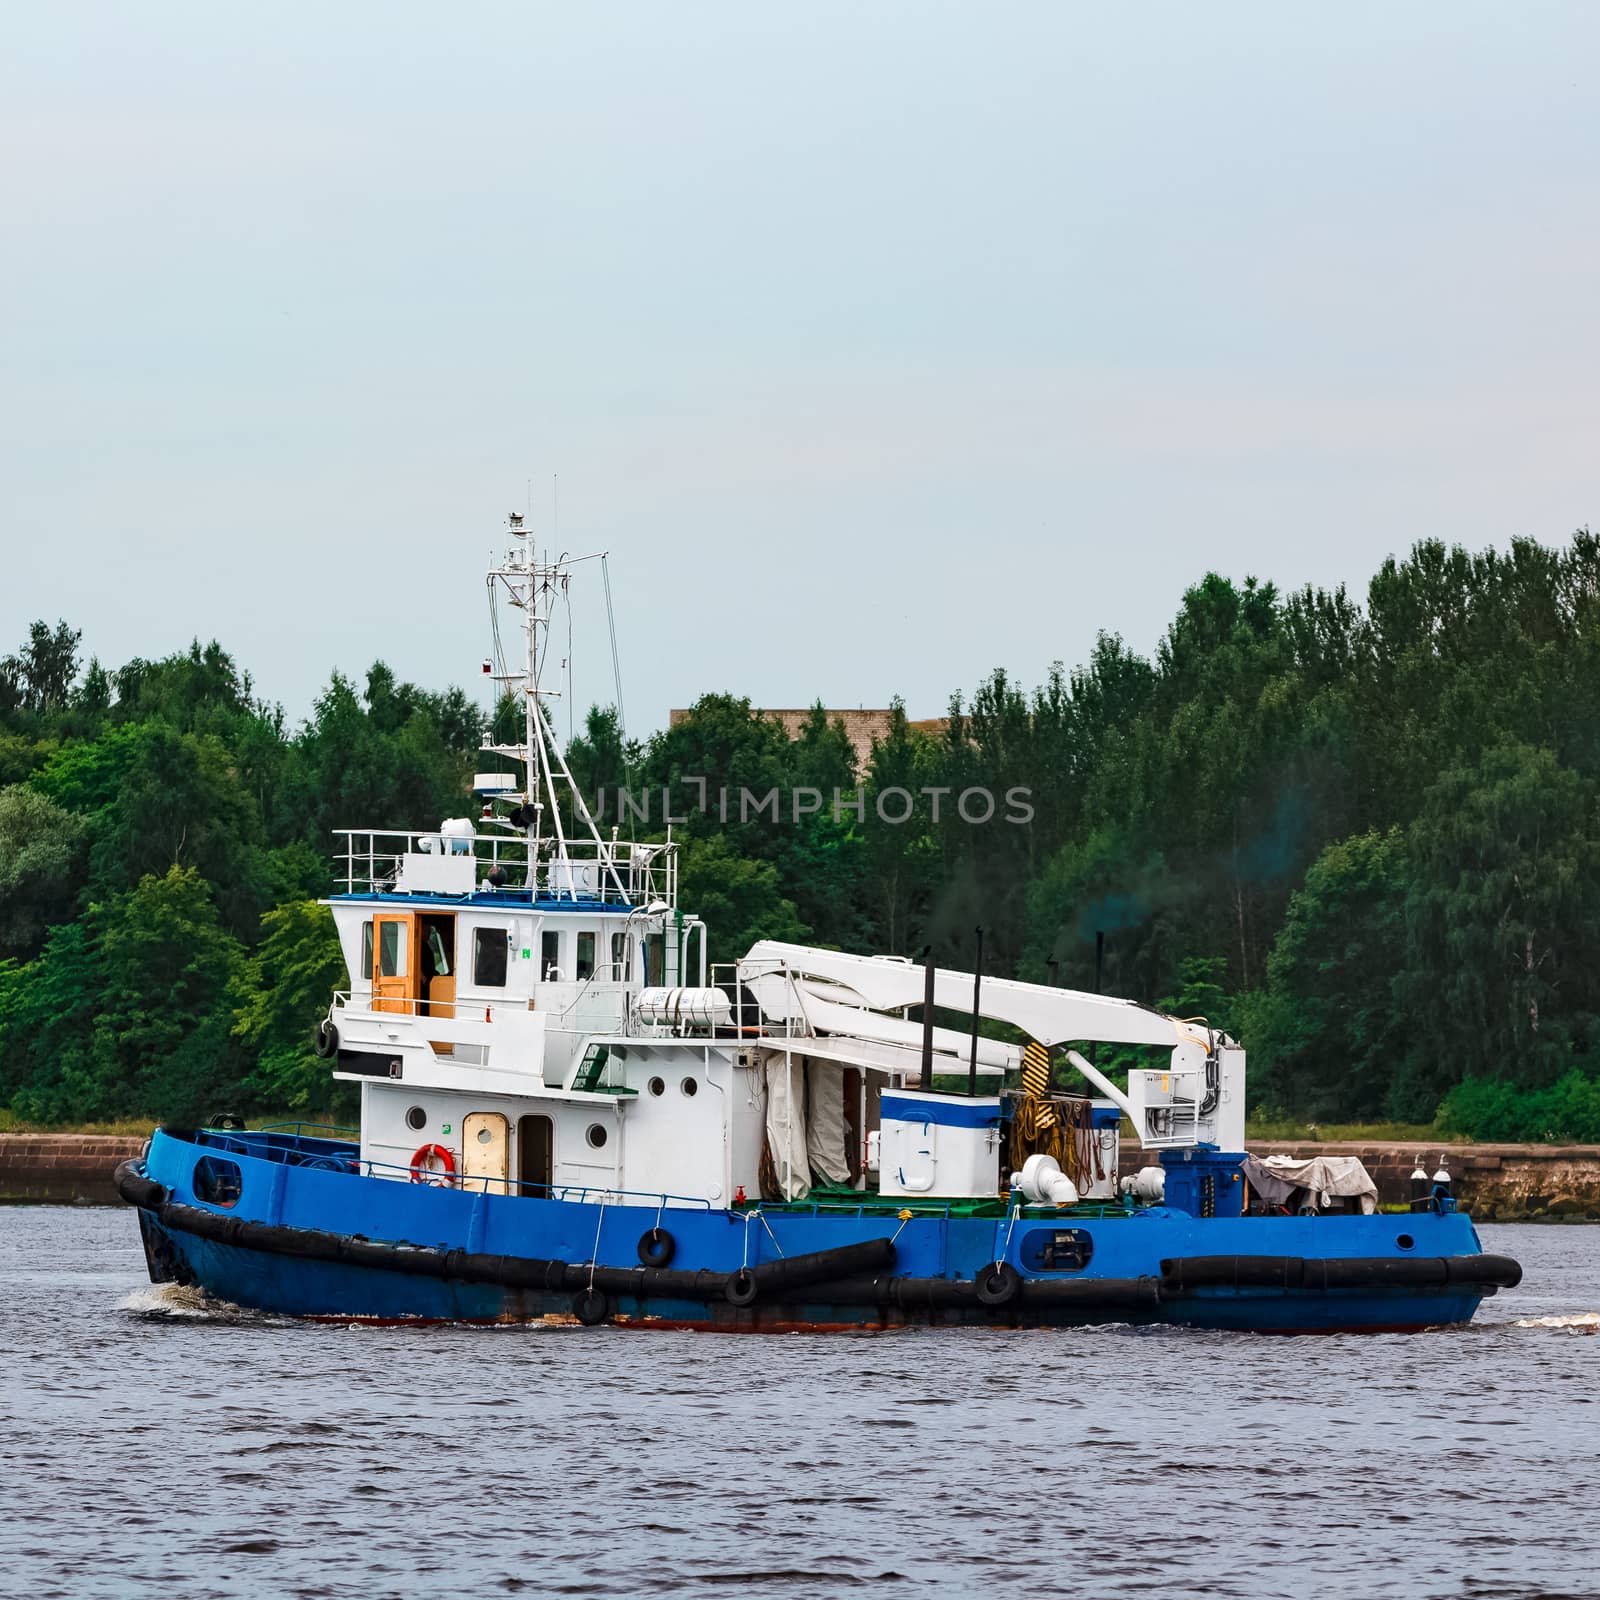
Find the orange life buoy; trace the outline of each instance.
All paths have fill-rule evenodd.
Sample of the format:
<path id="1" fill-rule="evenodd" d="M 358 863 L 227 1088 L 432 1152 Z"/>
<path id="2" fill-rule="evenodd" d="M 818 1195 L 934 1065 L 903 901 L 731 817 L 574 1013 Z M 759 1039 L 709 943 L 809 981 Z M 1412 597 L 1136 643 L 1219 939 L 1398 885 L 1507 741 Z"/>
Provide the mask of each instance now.
<path id="1" fill-rule="evenodd" d="M 436 1143 L 425 1143 L 419 1147 L 412 1157 L 410 1165 L 410 1178 L 412 1182 L 447 1187 L 453 1186 L 456 1169 L 455 1159 L 450 1150 Z"/>

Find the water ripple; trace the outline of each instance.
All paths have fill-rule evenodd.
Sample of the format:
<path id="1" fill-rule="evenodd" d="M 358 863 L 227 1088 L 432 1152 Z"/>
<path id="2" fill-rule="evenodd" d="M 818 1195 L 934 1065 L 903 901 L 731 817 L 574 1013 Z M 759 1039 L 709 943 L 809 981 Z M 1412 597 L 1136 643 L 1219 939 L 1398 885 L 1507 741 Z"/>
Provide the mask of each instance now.
<path id="1" fill-rule="evenodd" d="M 1595 1346 L 1572 1341 L 1600 1327 L 1600 1229 L 1484 1228 L 1486 1246 L 1524 1260 L 1524 1285 L 1487 1303 L 1473 1328 L 1413 1336 L 1282 1339 L 1120 1327 L 988 1337 L 950 1330 L 762 1339 L 598 1329 L 299 1324 L 146 1284 L 136 1228 L 126 1212 L 40 1209 L 0 1212 L 0 1392 L 8 1422 L 0 1590 L 30 1597 L 157 1592 L 166 1600 L 281 1595 L 337 1600 L 381 1594 L 827 1596 L 862 1593 L 1268 1596 L 1306 1588 L 1417 1600 L 1597 1595 Z"/>

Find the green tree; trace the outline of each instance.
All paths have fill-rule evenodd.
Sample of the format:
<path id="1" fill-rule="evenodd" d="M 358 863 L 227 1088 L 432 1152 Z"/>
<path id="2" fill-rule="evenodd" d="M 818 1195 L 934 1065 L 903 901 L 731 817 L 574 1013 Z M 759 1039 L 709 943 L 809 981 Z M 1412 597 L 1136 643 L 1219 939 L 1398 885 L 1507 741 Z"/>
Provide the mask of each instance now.
<path id="1" fill-rule="evenodd" d="M 1600 835 L 1594 782 L 1562 766 L 1551 750 L 1503 742 L 1473 765 L 1447 770 L 1427 792 L 1420 814 L 1409 831 L 1410 883 L 1407 905 L 1407 962 L 1401 996 L 1429 1050 L 1415 1055 L 1406 1087 L 1412 1111 L 1428 1115 L 1451 1084 L 1464 1076 L 1503 1077 L 1523 1085 L 1550 1085 L 1572 1066 L 1574 1052 L 1592 1048 L 1600 1005 Z"/>
<path id="2" fill-rule="evenodd" d="M 160 722 L 135 725 L 127 762 L 122 763 L 113 799 L 95 813 L 95 837 L 91 852 L 91 878 L 96 894 L 111 894 L 174 866 L 195 868 L 211 885 L 225 924 L 236 934 L 251 936 L 261 906 L 260 825 L 253 798 L 243 786 L 229 751 L 217 736 L 181 733 Z"/>
<path id="3" fill-rule="evenodd" d="M 277 1109 L 327 1111 L 337 1103 L 348 1114 L 352 1097 L 331 1078 L 329 1062 L 316 1057 L 310 1045 L 317 1020 L 326 1014 L 334 991 L 347 985 L 348 977 L 331 911 L 313 900 L 292 900 L 279 905 L 263 916 L 261 943 L 245 964 L 235 995 L 234 1034 L 256 1058 L 247 1083 L 254 1099 Z"/>
<path id="4" fill-rule="evenodd" d="M 939 870 L 939 848 L 931 833 L 925 788 L 931 785 L 936 754 L 932 738 L 910 726 L 899 698 L 892 703 L 889 728 L 883 738 L 874 742 L 865 774 L 866 818 L 860 832 L 866 859 L 862 866 L 864 907 L 871 920 L 868 943 L 881 953 L 908 954 L 920 947 Z"/>
<path id="5" fill-rule="evenodd" d="M 795 905 L 783 895 L 776 866 L 737 854 L 724 838 L 689 838 L 684 845 L 679 874 L 679 903 L 704 920 L 713 960 L 731 960 L 743 955 L 757 939 L 804 940 L 808 931 L 799 918 Z"/>
<path id="6" fill-rule="evenodd" d="M 429 707 L 391 689 L 387 669 L 377 665 L 368 681 L 374 705 L 365 708 L 350 681 L 337 673 L 315 704 L 313 716 L 295 740 L 293 756 L 285 775 L 282 805 L 294 810 L 309 841 L 319 848 L 333 848 L 335 829 L 430 829 L 469 806 L 469 758 L 448 744 Z"/>
<path id="7" fill-rule="evenodd" d="M 597 822 L 606 827 L 619 822 L 624 813 L 619 793 L 627 789 L 641 753 L 637 742 L 625 740 L 617 708 L 592 705 L 585 720 L 585 730 L 572 741 L 565 755 L 574 781 Z M 575 814 L 568 819 L 575 826 Z"/>
<path id="8" fill-rule="evenodd" d="M 14 654 L 0 660 L 0 712 L 17 709 L 36 714 L 49 714 L 67 705 L 78 670 L 77 652 L 82 633 L 60 620 L 53 630 L 41 620 L 30 625 L 28 641 Z"/>
<path id="9" fill-rule="evenodd" d="M 52 930 L 41 958 L 24 966 L 9 962 L 0 972 L 0 1057 L 13 1110 L 48 1123 L 148 1115 L 184 1121 L 208 1114 L 240 1093 L 245 1058 L 231 1040 L 232 1012 L 229 999 L 242 967 L 242 948 L 220 925 L 207 885 L 194 869 L 175 866 L 102 903 L 92 904 L 81 920 Z"/>
<path id="10" fill-rule="evenodd" d="M 137 657 L 114 673 L 117 720 L 138 722 L 160 719 L 183 731 L 220 731 L 251 710 L 250 681 L 216 639 L 202 647 L 196 638 L 188 650 L 151 662 Z"/>
<path id="11" fill-rule="evenodd" d="M 1251 1053 L 1251 1101 L 1330 1120 L 1361 1120 L 1395 1111 L 1392 1089 L 1401 1080 L 1410 1045 L 1405 1009 L 1395 1003 L 1393 984 L 1406 958 L 1406 846 L 1399 830 L 1356 835 L 1324 848 L 1291 899 L 1268 961 L 1266 986 L 1247 1007 L 1243 1038 Z"/>
<path id="12" fill-rule="evenodd" d="M 0 789 L 0 956 L 30 957 L 38 953 L 48 928 L 71 918 L 76 897 L 84 882 L 89 840 L 89 827 L 81 817 L 60 807 L 32 789 L 19 785 Z"/>

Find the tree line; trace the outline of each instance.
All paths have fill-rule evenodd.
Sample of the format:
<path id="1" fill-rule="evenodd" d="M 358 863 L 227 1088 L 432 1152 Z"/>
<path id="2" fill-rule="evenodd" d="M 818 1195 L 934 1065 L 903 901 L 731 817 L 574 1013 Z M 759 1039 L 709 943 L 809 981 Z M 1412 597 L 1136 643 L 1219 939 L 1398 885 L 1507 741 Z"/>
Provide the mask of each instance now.
<path id="1" fill-rule="evenodd" d="M 1524 540 L 1478 554 L 1430 540 L 1382 566 L 1363 595 L 1207 576 L 1188 591 L 1151 658 L 1102 633 L 1085 663 L 1028 688 L 1000 669 L 951 704 L 937 733 L 912 726 L 900 705 L 862 766 L 843 726 L 817 707 L 794 740 L 735 693 L 706 694 L 680 722 L 643 740 L 625 740 L 614 708 L 594 708 L 566 755 L 591 804 L 640 838 L 661 836 L 663 812 L 616 811 L 621 794 L 665 795 L 681 850 L 680 901 L 707 920 L 714 959 L 732 959 L 760 936 L 968 963 L 981 925 L 987 971 L 1145 999 L 1228 1028 L 1250 1049 L 1252 1107 L 1278 1117 L 1423 1122 L 1480 1138 L 1600 1138 L 1600 541 L 1583 530 L 1559 548 Z M 308 1035 L 344 974 L 326 910 L 333 827 L 425 828 L 466 809 L 483 716 L 460 690 L 428 693 L 375 663 L 361 687 L 337 675 L 294 728 L 217 643 L 107 672 L 66 625 L 39 624 L 0 668 L 0 1106 L 41 1122 L 248 1110 L 320 1111 L 335 1100 Z M 753 811 L 725 796 L 822 796 Z M 993 795 L 993 815 L 955 798 Z"/>

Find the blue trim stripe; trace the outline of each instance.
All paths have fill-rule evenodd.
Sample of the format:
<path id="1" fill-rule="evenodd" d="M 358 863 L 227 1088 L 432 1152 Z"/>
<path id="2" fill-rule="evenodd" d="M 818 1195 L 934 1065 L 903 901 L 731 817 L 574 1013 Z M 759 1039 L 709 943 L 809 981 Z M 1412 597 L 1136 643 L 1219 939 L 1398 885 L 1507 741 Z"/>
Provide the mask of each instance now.
<path id="1" fill-rule="evenodd" d="M 984 1128 L 997 1126 L 1004 1118 L 1003 1106 L 946 1097 L 913 1097 L 900 1094 L 883 1093 L 881 1101 L 881 1119 L 967 1128 Z"/>
<path id="2" fill-rule="evenodd" d="M 336 893 L 328 897 L 331 903 L 359 903 L 411 908 L 436 905 L 452 908 L 493 909 L 517 911 L 605 913 L 624 915 L 637 908 L 625 902 L 593 899 L 548 898 L 542 894 L 537 901 L 530 901 L 526 894 L 478 891 L 471 895 L 447 896 L 424 893 L 400 895 L 376 893 Z"/>

